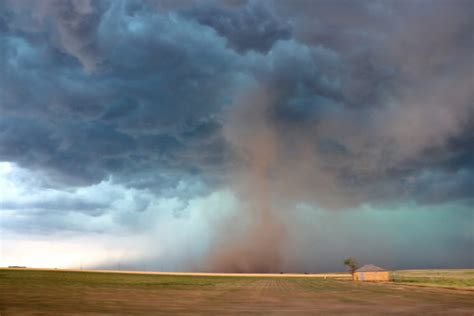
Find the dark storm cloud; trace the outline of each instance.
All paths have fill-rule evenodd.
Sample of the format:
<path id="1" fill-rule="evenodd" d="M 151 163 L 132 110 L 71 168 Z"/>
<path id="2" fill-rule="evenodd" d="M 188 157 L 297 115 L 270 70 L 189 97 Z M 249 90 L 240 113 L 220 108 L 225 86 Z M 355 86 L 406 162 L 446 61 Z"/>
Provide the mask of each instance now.
<path id="1" fill-rule="evenodd" d="M 362 1 L 313 3 L 304 1 L 176 3 L 172 5 L 158 1 L 32 1 L 8 1 L 3 4 L 2 18 L 1 135 L 3 159 L 35 168 L 45 168 L 58 178 L 71 184 L 95 183 L 113 174 L 120 178 L 153 170 L 179 177 L 200 174 L 212 179 L 227 164 L 238 166 L 241 159 L 222 133 L 222 113 L 244 89 L 261 84 L 275 98 L 263 113 L 281 143 L 278 155 L 286 168 L 286 158 L 308 146 L 325 176 L 315 182 L 295 177 L 298 187 L 318 189 L 319 185 L 329 179 L 337 184 L 336 197 L 345 192 L 348 202 L 399 194 L 406 178 L 448 165 L 455 171 L 462 167 L 470 170 L 472 157 L 459 145 L 452 149 L 457 138 L 472 131 L 472 126 L 463 122 L 472 116 L 472 78 L 468 70 L 472 64 L 471 51 L 472 3 L 462 1 L 421 4 Z M 445 22 L 442 27 L 436 22 L 441 16 Z M 450 87 L 444 93 L 439 87 Z"/>
<path id="2" fill-rule="evenodd" d="M 178 170 L 198 172 L 207 165 L 221 165 L 226 150 L 224 140 L 218 136 L 220 128 L 215 116 L 218 110 L 230 102 L 229 93 L 235 89 L 232 84 L 239 80 L 233 53 L 225 48 L 225 43 L 210 30 L 176 16 L 166 15 L 153 11 L 153 3 L 67 1 L 55 2 L 27 2 L 8 2 L 4 15 L 8 17 L 8 27 L 14 31 L 2 33 L 2 63 L 3 67 L 1 99 L 2 123 L 13 127 L 3 127 L 2 140 L 3 159 L 16 162 L 35 168 L 46 168 L 70 184 L 84 184 L 97 182 L 114 173 L 129 173 L 160 169 L 166 173 L 168 167 L 179 178 Z M 23 118 L 30 117 L 34 124 Z M 39 10 L 32 13 L 31 8 Z"/>
<path id="3" fill-rule="evenodd" d="M 249 50 L 253 50 L 264 53 L 267 53 L 277 40 L 282 40 L 289 39 L 291 35 L 291 29 L 289 24 L 284 21 L 280 20 L 262 3 L 250 1 L 233 6 L 214 6 L 210 5 L 198 6 L 190 10 L 184 11 L 184 15 L 195 19 L 200 23 L 211 27 L 216 30 L 219 34 L 227 39 L 229 46 L 241 53 L 244 53 Z"/>
<path id="4" fill-rule="evenodd" d="M 20 159 L 24 159 L 25 161 L 42 159 L 40 157 L 50 156 L 58 145 L 58 142 L 54 138 L 50 129 L 42 124 L 30 119 L 8 117 L 0 119 L 0 150 L 3 157 L 7 160 Z"/>
<path id="5" fill-rule="evenodd" d="M 277 2 L 277 10 L 292 21 L 295 39 L 305 44 L 325 47 L 339 59 L 339 67 L 320 70 L 312 80 L 294 80 L 293 74 L 300 73 L 300 67 L 293 67 L 294 72 L 282 72 L 289 82 L 283 88 L 296 87 L 277 101 L 269 113 L 275 113 L 278 138 L 284 143 L 283 148 L 294 148 L 296 143 L 315 148 L 318 154 L 313 155 L 315 170 L 314 179 L 321 178 L 325 181 L 309 181 L 309 195 L 320 190 L 325 192 L 327 184 L 335 181 L 340 189 L 335 200 L 352 202 L 399 198 L 404 191 L 408 198 L 418 199 L 417 192 L 408 190 L 405 186 L 406 179 L 428 171 L 438 174 L 438 170 L 450 165 L 454 172 L 464 170 L 472 158 L 465 152 L 470 145 L 456 140 L 473 133 L 472 123 L 474 103 L 472 72 L 473 63 L 472 50 L 473 6 L 467 1 L 422 3 L 402 2 L 376 2 L 366 1 L 336 2 L 322 1 L 315 5 L 305 1 Z M 334 90 L 309 89 L 304 86 L 306 82 L 315 85 L 316 78 L 326 83 L 333 82 Z M 439 195 L 441 200 L 457 199 L 462 191 L 471 197 L 469 191 L 458 188 Z M 441 172 L 437 181 L 444 182 L 454 181 L 449 174 Z M 277 93 L 282 90 L 278 84 L 273 89 Z M 465 182 L 459 178 L 459 186 L 465 187 Z M 302 178 L 298 176 L 295 181 L 300 182 Z M 327 144 L 333 145 L 329 151 Z M 439 19 L 445 22 L 442 26 Z"/>
<path id="6" fill-rule="evenodd" d="M 69 183 L 85 184 L 97 182 L 113 174 L 117 176 L 151 170 L 178 175 L 206 174 L 210 178 L 227 163 L 234 164 L 241 159 L 222 133 L 222 113 L 244 89 L 261 84 L 274 100 L 263 112 L 270 127 L 276 132 L 283 167 L 293 151 L 309 146 L 324 176 L 314 183 L 295 175 L 295 181 L 318 190 L 319 184 L 329 179 L 337 184 L 336 197 L 342 192 L 351 200 L 358 201 L 399 193 L 405 178 L 448 165 L 453 169 L 472 168 L 470 155 L 461 148 L 450 150 L 460 134 L 470 134 L 472 126 L 464 122 L 472 117 L 472 78 L 468 70 L 472 63 L 472 4 L 466 1 L 422 3 L 361 1 L 312 3 L 303 1 L 176 3 L 172 5 L 158 1 L 44 1 L 6 1 L 2 11 L 2 61 L 1 94 L 3 159 L 38 168 L 46 168 Z M 437 21 L 441 16 L 445 22 L 442 27 Z M 373 187 L 386 188 L 383 194 Z"/>

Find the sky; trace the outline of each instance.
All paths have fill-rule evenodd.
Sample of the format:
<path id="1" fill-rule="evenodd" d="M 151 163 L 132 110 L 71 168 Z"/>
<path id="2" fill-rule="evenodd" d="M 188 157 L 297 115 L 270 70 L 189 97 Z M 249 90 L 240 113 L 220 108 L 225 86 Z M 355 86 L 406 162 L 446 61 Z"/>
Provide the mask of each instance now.
<path id="1" fill-rule="evenodd" d="M 418 268 L 474 268 L 474 2 L 469 0 L 422 0 L 418 1 L 240 0 L 201 1 L 169 0 L 0 0 L 0 266 L 17 265 L 33 267 L 172 271 L 267 272 L 315 272 L 344 270 L 343 260 L 347 257 L 393 269 Z"/>

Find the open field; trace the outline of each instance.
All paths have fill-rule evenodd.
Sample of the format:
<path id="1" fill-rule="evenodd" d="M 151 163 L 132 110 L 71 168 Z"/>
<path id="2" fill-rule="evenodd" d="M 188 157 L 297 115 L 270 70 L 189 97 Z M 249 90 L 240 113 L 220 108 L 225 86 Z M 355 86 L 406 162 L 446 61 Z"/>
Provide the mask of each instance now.
<path id="1" fill-rule="evenodd" d="M 416 287 L 384 283 L 363 283 L 341 280 L 310 277 L 265 277 L 209 276 L 107 273 L 2 269 L 0 273 L 0 312 L 2 316 L 17 315 L 144 315 L 194 314 L 207 315 L 236 314 L 249 315 L 266 314 L 279 315 L 292 314 L 296 315 L 333 314 L 394 314 L 418 315 L 422 313 L 433 315 L 474 315 L 474 291 L 469 291 L 422 287 Z"/>
<path id="2" fill-rule="evenodd" d="M 128 274 L 153 275 L 174 276 L 203 276 L 214 277 L 218 276 L 227 277 L 274 277 L 278 278 L 280 277 L 287 278 L 295 277 L 299 278 L 303 277 L 316 278 L 324 278 L 343 279 L 348 280 L 353 278 L 350 273 L 341 272 L 335 273 L 220 273 L 198 272 L 167 272 L 145 271 L 123 270 L 90 270 L 68 269 L 60 269 L 28 268 L 8 268 L 9 271 L 13 270 L 46 271 L 78 272 L 105 273 Z M 0 268 L 0 271 L 7 269 L 7 268 Z"/>
<path id="3" fill-rule="evenodd" d="M 405 270 L 395 271 L 391 273 L 392 280 L 398 283 L 401 283 L 417 285 L 436 286 L 441 287 L 450 287 L 470 289 L 474 289 L 474 269 L 443 269 L 441 270 Z"/>

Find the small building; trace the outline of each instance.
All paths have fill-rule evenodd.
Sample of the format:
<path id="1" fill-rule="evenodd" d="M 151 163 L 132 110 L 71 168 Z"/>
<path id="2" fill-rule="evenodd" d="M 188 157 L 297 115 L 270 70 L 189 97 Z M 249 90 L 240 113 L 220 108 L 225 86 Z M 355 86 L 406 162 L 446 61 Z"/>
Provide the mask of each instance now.
<path id="1" fill-rule="evenodd" d="M 353 280 L 358 281 L 389 281 L 389 271 L 386 270 L 382 268 L 372 264 L 368 264 L 363 266 L 355 271 L 353 275 Z"/>

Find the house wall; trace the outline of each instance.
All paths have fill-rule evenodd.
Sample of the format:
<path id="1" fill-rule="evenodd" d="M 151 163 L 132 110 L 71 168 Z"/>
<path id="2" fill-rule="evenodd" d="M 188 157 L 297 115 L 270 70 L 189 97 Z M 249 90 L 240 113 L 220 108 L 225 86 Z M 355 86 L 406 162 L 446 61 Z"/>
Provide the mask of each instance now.
<path id="1" fill-rule="evenodd" d="M 389 281 L 389 272 L 387 271 L 382 271 L 380 272 L 358 272 L 354 273 L 353 278 L 353 280 L 360 281 Z"/>

